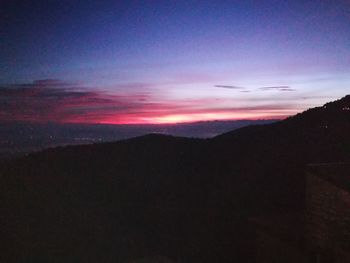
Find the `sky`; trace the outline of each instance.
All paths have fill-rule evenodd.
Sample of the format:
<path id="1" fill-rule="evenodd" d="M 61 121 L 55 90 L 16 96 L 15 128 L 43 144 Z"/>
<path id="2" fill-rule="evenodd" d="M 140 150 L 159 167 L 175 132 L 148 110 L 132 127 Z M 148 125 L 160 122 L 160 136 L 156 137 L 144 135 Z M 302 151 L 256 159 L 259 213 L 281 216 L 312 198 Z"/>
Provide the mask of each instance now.
<path id="1" fill-rule="evenodd" d="M 1 0 L 0 5 L 0 121 L 72 123 L 99 123 L 110 124 L 175 123 L 214 120 L 265 119 L 284 118 L 307 109 L 344 96 L 350 93 L 350 0 L 310 1 L 287 0 L 202 1 L 139 1 L 61 0 L 33 1 Z"/>

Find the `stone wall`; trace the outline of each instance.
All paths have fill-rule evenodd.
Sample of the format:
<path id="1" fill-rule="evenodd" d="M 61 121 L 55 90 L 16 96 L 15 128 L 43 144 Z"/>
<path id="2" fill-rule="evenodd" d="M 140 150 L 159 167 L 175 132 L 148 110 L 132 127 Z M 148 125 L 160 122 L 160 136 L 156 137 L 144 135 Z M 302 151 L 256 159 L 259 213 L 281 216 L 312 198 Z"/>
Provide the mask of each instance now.
<path id="1" fill-rule="evenodd" d="M 350 261 L 350 252 L 347 252 L 339 248 L 336 248 L 335 255 L 335 263 L 349 263 Z"/>
<path id="2" fill-rule="evenodd" d="M 306 196 L 306 233 L 307 243 L 316 250 L 329 251 L 333 254 L 336 247 L 340 246 L 347 250 L 350 243 L 350 193 L 342 188 L 336 186 L 325 179 L 311 173 L 307 173 Z"/>
<path id="3" fill-rule="evenodd" d="M 256 262 L 259 263 L 296 263 L 296 262 L 300 263 L 304 263 L 309 262 L 306 256 L 300 249 L 285 241 L 278 238 L 278 236 L 269 233 L 261 230 L 257 230 L 256 251 Z"/>
<path id="4" fill-rule="evenodd" d="M 331 165 L 314 165 L 308 171 L 306 175 L 306 199 L 305 214 L 302 215 L 304 227 L 298 227 L 292 222 L 285 222 L 282 215 L 278 215 L 281 219 L 279 223 L 271 224 L 270 220 L 256 219 L 251 221 L 255 223 L 257 229 L 256 252 L 256 262 L 261 263 L 285 262 L 340 263 L 350 263 L 350 173 L 349 166 L 341 165 Z M 285 225 L 284 229 L 289 229 L 295 232 L 302 231 L 302 242 L 296 241 L 291 234 L 286 232 L 286 235 L 279 235 L 283 232 L 275 230 L 281 229 L 280 225 Z M 296 242 L 302 246 L 295 246 Z"/>

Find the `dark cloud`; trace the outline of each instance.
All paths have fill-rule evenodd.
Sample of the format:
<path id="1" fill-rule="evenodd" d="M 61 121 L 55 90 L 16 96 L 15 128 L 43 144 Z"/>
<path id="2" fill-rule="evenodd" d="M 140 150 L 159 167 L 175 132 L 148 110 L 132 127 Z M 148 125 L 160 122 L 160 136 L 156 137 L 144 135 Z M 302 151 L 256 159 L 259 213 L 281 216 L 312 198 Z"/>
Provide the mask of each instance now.
<path id="1" fill-rule="evenodd" d="M 88 90 L 73 84 L 68 83 L 57 80 L 38 80 L 28 84 L 11 85 L 4 87 L 0 87 L 0 120 L 35 121 L 35 122 L 52 121 L 74 121 L 75 117 L 81 120 L 85 117 L 88 118 L 92 115 L 97 117 L 96 113 L 103 112 L 110 112 L 127 111 L 137 106 L 132 102 L 140 98 L 137 96 L 111 96 L 101 92 Z"/>
<path id="2" fill-rule="evenodd" d="M 230 85 L 214 85 L 214 87 L 221 88 L 230 89 L 234 89 L 241 90 L 246 88 L 243 87 L 236 86 Z"/>
<path id="3" fill-rule="evenodd" d="M 268 91 L 276 90 L 277 91 L 294 91 L 296 90 L 288 86 L 264 86 L 266 87 L 262 87 L 258 88 L 259 90 Z M 214 85 L 214 87 L 219 88 L 231 89 L 238 90 L 243 93 L 248 93 L 252 91 L 244 87 L 229 85 Z"/>
<path id="4" fill-rule="evenodd" d="M 273 90 L 282 91 L 294 91 L 296 90 L 288 86 L 267 86 L 265 87 L 261 87 L 258 89 L 262 90 L 267 91 Z"/>
<path id="5" fill-rule="evenodd" d="M 33 85 L 38 86 L 60 86 L 58 87 L 66 86 L 70 86 L 73 84 L 66 82 L 62 81 L 58 79 L 44 79 L 42 80 L 37 80 L 33 82 Z M 28 85 L 30 85 L 29 83 Z"/>

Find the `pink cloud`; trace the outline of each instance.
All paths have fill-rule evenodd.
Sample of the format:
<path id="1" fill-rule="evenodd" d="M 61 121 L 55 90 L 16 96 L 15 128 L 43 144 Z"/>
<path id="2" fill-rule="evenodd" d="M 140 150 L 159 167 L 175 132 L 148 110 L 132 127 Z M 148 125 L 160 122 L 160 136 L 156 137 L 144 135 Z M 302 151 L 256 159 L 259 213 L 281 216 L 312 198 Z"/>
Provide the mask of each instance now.
<path id="1" fill-rule="evenodd" d="M 0 121 L 58 122 L 69 123 L 113 123 L 117 124 L 138 123 L 152 123 L 185 122 L 204 120 L 237 119 L 248 118 L 246 119 L 286 117 L 297 112 L 294 106 L 286 104 L 281 105 L 268 103 L 263 105 L 242 107 L 227 107 L 229 99 L 205 98 L 179 101 L 175 100 L 161 100 L 154 94 L 147 92 L 123 92 L 123 95 L 117 94 L 110 94 L 101 91 L 88 89 L 57 80 L 39 80 L 29 84 L 15 85 L 0 87 Z"/>

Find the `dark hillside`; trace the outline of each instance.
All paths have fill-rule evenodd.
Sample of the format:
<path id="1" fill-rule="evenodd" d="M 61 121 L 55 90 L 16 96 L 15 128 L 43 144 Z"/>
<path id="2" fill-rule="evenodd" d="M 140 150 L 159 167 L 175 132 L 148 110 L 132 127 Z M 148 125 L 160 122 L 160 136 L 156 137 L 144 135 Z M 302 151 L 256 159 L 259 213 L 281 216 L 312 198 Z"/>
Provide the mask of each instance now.
<path id="1" fill-rule="evenodd" d="M 350 95 L 334 102 L 328 103 L 322 107 L 314 108 L 280 122 L 268 125 L 251 126 L 218 136 L 213 139 L 213 152 L 220 152 L 223 164 L 228 166 L 227 171 L 239 170 L 238 174 L 242 176 L 239 181 L 250 180 L 248 187 L 253 191 L 268 196 L 268 204 L 274 204 L 279 208 L 287 206 L 301 207 L 299 201 L 303 202 L 303 172 L 307 163 L 335 162 L 350 160 Z"/>

